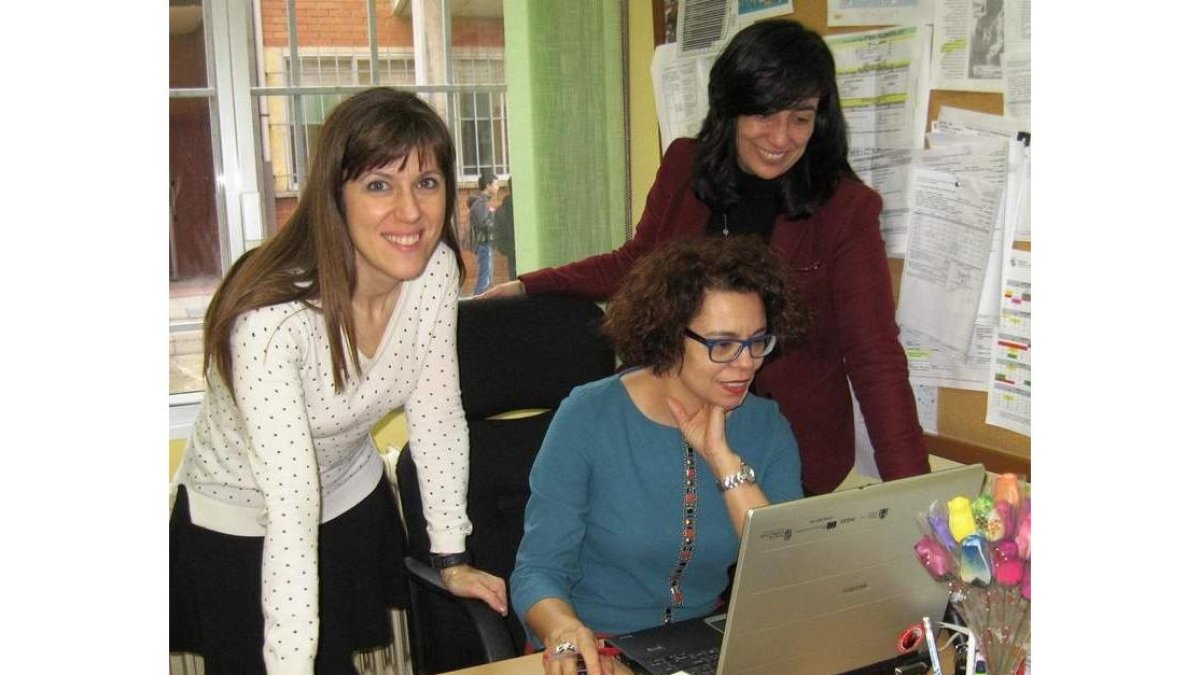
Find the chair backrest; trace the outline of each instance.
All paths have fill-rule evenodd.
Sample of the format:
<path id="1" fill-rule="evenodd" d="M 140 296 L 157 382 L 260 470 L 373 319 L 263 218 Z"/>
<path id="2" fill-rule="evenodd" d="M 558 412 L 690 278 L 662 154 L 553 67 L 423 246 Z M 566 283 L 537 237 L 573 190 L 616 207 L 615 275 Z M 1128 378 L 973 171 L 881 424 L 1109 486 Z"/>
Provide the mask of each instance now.
<path id="1" fill-rule="evenodd" d="M 468 488 L 468 513 L 474 528 L 466 542 L 479 568 L 507 579 L 513 570 L 517 548 L 523 533 L 524 509 L 529 497 L 528 475 L 555 409 L 574 387 L 614 373 L 615 354 L 597 330 L 604 313 L 592 302 L 577 298 L 551 295 L 462 302 L 459 307 L 458 345 L 462 398 L 470 435 L 470 476 Z M 414 465 L 409 452 L 403 452 L 398 467 L 398 480 L 410 543 L 409 555 L 427 561 L 429 545 Z M 474 666 L 461 641 L 468 634 L 443 625 L 422 634 L 445 637 L 451 660 L 432 669 Z M 526 640 L 519 618 L 511 613 L 505 620 L 517 654 L 522 652 Z M 536 414 L 514 418 L 488 419 L 503 412 L 540 409 Z"/>

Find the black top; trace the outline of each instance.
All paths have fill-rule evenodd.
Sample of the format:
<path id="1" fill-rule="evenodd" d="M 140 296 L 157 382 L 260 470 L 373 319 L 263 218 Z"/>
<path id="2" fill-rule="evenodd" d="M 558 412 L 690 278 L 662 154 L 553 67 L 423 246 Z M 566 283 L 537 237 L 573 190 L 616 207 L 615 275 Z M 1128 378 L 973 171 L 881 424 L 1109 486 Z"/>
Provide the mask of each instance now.
<path id="1" fill-rule="evenodd" d="M 712 211 L 706 229 L 706 234 L 713 236 L 750 234 L 761 236 L 765 242 L 770 240 L 775 220 L 782 209 L 777 179 L 765 180 L 751 174 L 739 171 L 738 186 L 742 200 L 727 212 Z"/>

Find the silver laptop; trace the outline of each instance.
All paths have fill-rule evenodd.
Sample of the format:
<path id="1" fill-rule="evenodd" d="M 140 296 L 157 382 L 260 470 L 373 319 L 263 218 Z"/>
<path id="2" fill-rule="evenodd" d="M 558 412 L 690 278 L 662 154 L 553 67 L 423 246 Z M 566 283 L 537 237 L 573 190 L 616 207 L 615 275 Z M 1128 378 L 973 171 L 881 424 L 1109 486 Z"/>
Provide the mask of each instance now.
<path id="1" fill-rule="evenodd" d="M 947 500 L 960 494 L 973 498 L 982 488 L 985 472 L 983 465 L 974 465 L 752 509 L 747 516 L 727 615 L 652 628 L 608 639 L 620 652 L 620 658 L 637 672 L 653 674 L 705 672 L 700 659 L 706 653 L 716 658 L 716 675 L 830 675 L 855 671 L 870 672 L 872 667 L 898 658 L 897 641 L 906 630 L 925 616 L 937 619 L 943 616 L 948 594 L 944 584 L 932 580 L 912 550 L 920 536 L 915 517 L 936 499 Z"/>

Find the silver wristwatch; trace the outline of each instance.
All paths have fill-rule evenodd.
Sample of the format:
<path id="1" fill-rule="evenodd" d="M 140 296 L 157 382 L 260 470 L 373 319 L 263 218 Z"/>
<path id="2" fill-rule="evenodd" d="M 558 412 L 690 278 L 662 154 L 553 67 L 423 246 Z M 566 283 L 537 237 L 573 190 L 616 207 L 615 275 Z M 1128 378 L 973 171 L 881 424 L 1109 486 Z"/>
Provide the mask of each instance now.
<path id="1" fill-rule="evenodd" d="M 756 483 L 756 476 L 753 469 L 749 465 L 742 463 L 740 468 L 737 472 L 716 481 L 718 490 L 723 493 L 727 491 L 738 487 L 744 484 L 752 484 Z"/>

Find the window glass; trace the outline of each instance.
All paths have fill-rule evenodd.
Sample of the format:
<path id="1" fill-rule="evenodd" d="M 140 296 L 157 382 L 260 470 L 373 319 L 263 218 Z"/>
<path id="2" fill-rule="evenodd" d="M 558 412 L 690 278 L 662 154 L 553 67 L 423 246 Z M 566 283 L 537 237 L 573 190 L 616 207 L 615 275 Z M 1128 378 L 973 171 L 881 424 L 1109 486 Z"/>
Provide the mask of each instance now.
<path id="1" fill-rule="evenodd" d="M 203 387 L 201 347 L 203 314 L 222 272 L 221 247 L 221 222 L 218 210 L 214 144 L 213 93 L 207 90 L 208 78 L 206 29 L 201 4 L 179 5 L 172 3 L 170 8 L 169 61 L 169 81 L 176 94 L 169 99 L 169 350 L 170 366 L 169 389 L 172 394 L 197 390 Z"/>
<path id="2" fill-rule="evenodd" d="M 308 159 L 326 115 L 340 100 L 368 86 L 385 85 L 415 90 L 442 114 L 456 141 L 459 160 L 459 192 L 456 216 L 467 266 L 464 293 L 474 291 L 481 267 L 469 235 L 469 204 L 481 174 L 490 171 L 505 180 L 509 172 L 504 69 L 504 29 L 501 0 L 259 0 L 250 30 L 252 46 L 230 43 L 214 48 L 204 26 L 208 0 L 171 0 L 171 394 L 203 388 L 201 343 L 203 314 L 221 275 L 241 251 L 255 246 L 283 226 L 292 213 L 306 177 Z M 222 157 L 254 157 L 258 174 L 230 195 L 230 218 L 222 210 L 220 162 Z M 234 75 L 249 74 L 250 104 L 244 111 L 245 92 L 211 81 L 214 63 L 226 60 Z M 511 277 L 506 257 L 499 253 L 485 261 L 491 284 Z M 487 199 L 490 212 L 501 207 L 503 192 Z M 224 147 L 218 129 L 239 129 Z"/>
<path id="3" fill-rule="evenodd" d="M 503 18 L 499 2 L 451 3 L 451 63 L 449 76 L 455 85 L 468 87 L 454 94 L 450 128 L 456 137 L 460 175 L 459 236 L 464 245 L 468 268 L 463 290 L 467 294 L 479 293 L 491 286 L 508 280 L 515 275 L 511 210 L 511 203 L 505 206 L 508 190 L 509 167 Z M 480 189 L 479 179 L 485 175 L 496 175 L 496 187 L 490 191 Z"/>
<path id="4" fill-rule="evenodd" d="M 171 393 L 202 388 L 201 366 L 199 361 L 202 319 L 210 297 L 221 275 L 220 238 L 215 193 L 209 102 L 205 99 L 178 99 L 170 101 L 169 146 L 170 188 L 170 233 L 169 237 Z"/>
<path id="5" fill-rule="evenodd" d="M 176 0 L 171 2 L 169 10 L 169 87 L 174 88 L 202 88 L 208 85 L 206 50 L 206 36 L 203 7 L 200 1 L 182 2 Z"/>

